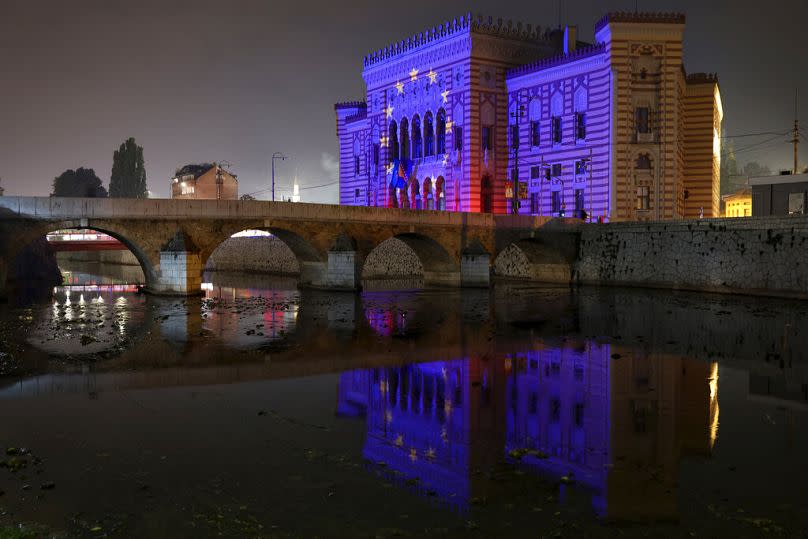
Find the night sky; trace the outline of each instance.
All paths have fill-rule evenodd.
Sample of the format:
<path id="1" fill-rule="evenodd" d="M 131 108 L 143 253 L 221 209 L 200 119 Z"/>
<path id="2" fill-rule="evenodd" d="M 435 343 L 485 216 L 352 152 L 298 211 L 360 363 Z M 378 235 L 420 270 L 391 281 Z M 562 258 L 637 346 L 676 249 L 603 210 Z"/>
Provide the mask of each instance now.
<path id="1" fill-rule="evenodd" d="M 143 145 L 151 196 L 166 198 L 174 169 L 190 162 L 228 161 L 239 178 L 241 194 L 268 188 L 270 155 L 278 150 L 292 158 L 278 165 L 278 194 L 287 196 L 296 169 L 303 188 L 336 182 L 335 102 L 363 98 L 362 59 L 365 54 L 469 11 L 548 27 L 559 24 L 558 2 L 529 0 L 373 2 L 369 0 L 227 0 L 159 1 L 75 0 L 0 0 L 0 176 L 7 195 L 49 195 L 53 178 L 67 168 L 90 167 L 108 184 L 113 151 L 130 135 Z M 690 0 L 684 2 L 639 0 L 639 10 L 686 12 L 685 60 L 687 72 L 719 72 L 725 115 L 725 135 L 790 130 L 793 120 L 795 86 L 802 90 L 802 111 L 808 110 L 808 72 L 806 68 L 808 1 Z M 580 39 L 592 40 L 594 24 L 606 10 L 634 10 L 635 1 L 567 0 L 562 10 L 563 22 L 579 26 Z M 791 146 L 775 140 L 738 153 L 739 163 L 755 159 L 775 169 L 791 167 Z M 337 185 L 303 191 L 303 201 L 337 202 Z M 735 139 L 737 151 L 772 137 Z M 804 132 L 808 133 L 808 114 L 800 112 Z M 808 138 L 801 154 L 801 163 L 808 161 Z"/>

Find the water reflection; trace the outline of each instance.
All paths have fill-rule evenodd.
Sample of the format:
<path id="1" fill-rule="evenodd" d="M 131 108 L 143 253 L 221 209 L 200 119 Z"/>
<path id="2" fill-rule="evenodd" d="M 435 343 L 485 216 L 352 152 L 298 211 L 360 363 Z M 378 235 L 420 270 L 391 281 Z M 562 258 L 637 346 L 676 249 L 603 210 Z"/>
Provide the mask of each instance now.
<path id="1" fill-rule="evenodd" d="M 392 367 L 355 370 L 341 374 L 338 391 L 337 414 L 366 417 L 366 437 L 362 455 L 372 464 L 385 467 L 398 477 L 398 483 L 463 510 L 469 510 L 472 500 L 485 497 L 493 487 L 481 472 L 504 459 L 542 477 L 588 492 L 595 515 L 616 520 L 677 519 L 677 474 L 681 458 L 695 455 L 709 457 L 718 429 L 718 376 L 717 363 L 641 353 L 630 349 L 585 341 L 580 344 L 549 345 L 499 358 L 474 358 Z"/>

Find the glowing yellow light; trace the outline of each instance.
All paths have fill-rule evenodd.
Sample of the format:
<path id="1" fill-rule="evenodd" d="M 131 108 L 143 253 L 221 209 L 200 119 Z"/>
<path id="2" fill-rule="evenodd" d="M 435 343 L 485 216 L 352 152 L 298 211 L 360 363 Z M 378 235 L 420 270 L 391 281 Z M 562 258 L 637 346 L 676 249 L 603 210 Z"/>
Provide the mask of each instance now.
<path id="1" fill-rule="evenodd" d="M 394 443 L 396 446 L 401 447 L 403 446 L 403 435 L 399 434 L 396 439 Z"/>
<path id="2" fill-rule="evenodd" d="M 396 88 L 398 92 L 398 94 L 403 94 L 404 92 L 404 85 L 401 81 L 397 81 L 397 82 L 395 85 Z"/>
<path id="3" fill-rule="evenodd" d="M 443 92 L 442 91 L 441 95 L 443 99 L 443 103 L 448 103 L 448 99 L 449 91 L 447 90 Z"/>
<path id="4" fill-rule="evenodd" d="M 443 166 L 447 166 L 449 162 L 449 158 L 448 154 L 445 154 L 443 158 L 442 164 Z M 444 374 L 444 379 L 445 377 L 445 372 Z"/>
<path id="5" fill-rule="evenodd" d="M 411 448 L 410 450 L 409 457 L 411 461 L 413 461 L 417 460 L 417 451 L 415 448 Z"/>
<path id="6" fill-rule="evenodd" d="M 450 415 L 452 411 L 452 405 L 451 401 L 446 400 L 448 401 L 445 402 L 444 409 L 446 415 Z"/>
<path id="7" fill-rule="evenodd" d="M 451 120 L 447 119 L 445 124 L 446 130 L 445 129 L 446 134 L 450 134 L 452 130 L 453 126 L 453 122 Z"/>
<path id="8" fill-rule="evenodd" d="M 380 146 L 381 148 L 385 148 L 388 146 L 389 140 L 387 136 L 383 135 L 380 138 Z"/>
<path id="9" fill-rule="evenodd" d="M 385 419 L 388 423 L 392 422 L 393 418 L 392 412 L 389 410 L 388 410 L 385 415 Z"/>
<path id="10" fill-rule="evenodd" d="M 387 169 L 387 173 L 388 175 L 393 174 L 394 170 L 394 166 L 392 163 L 388 165 Z"/>
<path id="11" fill-rule="evenodd" d="M 417 79 L 417 75 L 419 71 L 415 68 L 413 68 L 409 73 L 411 81 L 415 82 Z"/>
<path id="12" fill-rule="evenodd" d="M 430 69 L 430 71 L 427 76 L 428 76 L 430 84 L 435 84 L 437 80 L 437 73 Z"/>
<path id="13" fill-rule="evenodd" d="M 392 118 L 394 107 L 391 105 L 386 108 L 386 115 L 388 119 Z"/>
<path id="14" fill-rule="evenodd" d="M 425 453 L 425 456 L 430 459 L 434 459 L 436 455 L 436 452 L 434 448 L 430 447 L 429 447 Z"/>

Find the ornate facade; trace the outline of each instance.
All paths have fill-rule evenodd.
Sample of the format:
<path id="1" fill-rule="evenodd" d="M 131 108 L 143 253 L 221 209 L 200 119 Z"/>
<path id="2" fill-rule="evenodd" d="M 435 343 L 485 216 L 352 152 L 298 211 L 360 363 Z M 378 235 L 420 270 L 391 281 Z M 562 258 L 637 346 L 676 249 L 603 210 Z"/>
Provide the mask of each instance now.
<path id="1" fill-rule="evenodd" d="M 367 88 L 366 101 L 336 104 L 337 132 L 340 149 L 340 200 L 342 204 L 479 212 L 532 214 L 622 220 L 665 219 L 719 215 L 719 154 L 722 111 L 716 76 L 684 74 L 682 50 L 685 17 L 678 14 L 610 13 L 596 24 L 594 46 L 577 41 L 575 27 L 542 32 L 537 28 L 468 15 L 412 37 L 365 57 L 363 75 Z"/>

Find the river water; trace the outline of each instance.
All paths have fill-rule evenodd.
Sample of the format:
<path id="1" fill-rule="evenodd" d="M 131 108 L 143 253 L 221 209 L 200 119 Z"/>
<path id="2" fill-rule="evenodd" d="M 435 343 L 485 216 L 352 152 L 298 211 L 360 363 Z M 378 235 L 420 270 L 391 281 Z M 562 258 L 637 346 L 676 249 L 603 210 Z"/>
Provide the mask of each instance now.
<path id="1" fill-rule="evenodd" d="M 94 267 L 70 267 L 69 285 L 17 297 L 0 308 L 0 449 L 0 536 L 22 523 L 32 537 L 423 537 L 803 537 L 808 526 L 808 357 L 808 303 L 784 300 L 632 290 L 498 285 L 492 290 L 389 290 L 374 285 L 360 295 L 296 289 L 295 281 L 243 275 L 212 275 L 202 298 L 184 299 L 138 296 L 129 276 Z"/>

